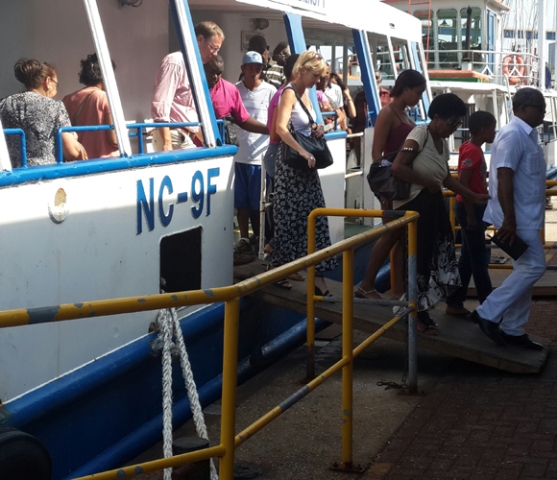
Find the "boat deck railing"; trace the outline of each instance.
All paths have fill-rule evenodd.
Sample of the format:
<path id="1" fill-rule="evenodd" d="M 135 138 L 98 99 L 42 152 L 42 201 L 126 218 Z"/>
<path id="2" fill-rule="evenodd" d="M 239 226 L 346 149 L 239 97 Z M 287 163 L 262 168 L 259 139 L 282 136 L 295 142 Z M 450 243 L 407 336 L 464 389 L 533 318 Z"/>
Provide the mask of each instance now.
<path id="1" fill-rule="evenodd" d="M 506 78 L 511 85 L 535 85 L 539 80 L 539 58 L 535 55 L 529 53 L 519 52 L 467 49 L 444 49 L 440 43 L 440 48 L 433 50 L 428 50 L 424 52 L 428 60 L 428 70 L 471 70 L 488 77 L 490 82 L 506 86 Z"/>
<path id="2" fill-rule="evenodd" d="M 342 470 L 355 472 L 352 462 L 353 396 L 353 360 L 387 331 L 408 316 L 408 383 L 410 392 L 417 392 L 417 321 L 416 314 L 417 286 L 416 279 L 417 225 L 418 213 L 414 212 L 349 209 L 319 209 L 313 210 L 308 219 L 308 255 L 304 257 L 233 285 L 219 288 L 85 302 L 0 312 L 0 328 L 87 318 L 95 319 L 103 316 L 225 302 L 222 397 L 221 434 L 219 445 L 197 451 L 81 477 L 98 480 L 128 478 L 145 473 L 205 460 L 214 457 L 220 457 L 219 479 L 233 480 L 235 449 L 307 395 L 335 373 L 342 369 Z M 235 423 L 238 353 L 240 298 L 278 281 L 302 269 L 307 269 L 307 315 L 308 383 L 238 434 L 235 434 Z M 355 348 L 353 344 L 354 266 L 354 251 L 357 246 L 378 238 L 387 231 L 408 227 L 408 301 L 400 312 Z M 343 257 L 342 329 L 342 358 L 325 371 L 316 376 L 313 355 L 315 340 L 315 301 L 325 301 L 324 297 L 315 295 L 315 265 L 341 253 Z M 315 226 L 317 216 L 368 217 L 388 217 L 393 219 L 390 223 L 367 231 L 315 252 Z M 384 303 L 400 305 L 400 302 L 382 302 Z"/>

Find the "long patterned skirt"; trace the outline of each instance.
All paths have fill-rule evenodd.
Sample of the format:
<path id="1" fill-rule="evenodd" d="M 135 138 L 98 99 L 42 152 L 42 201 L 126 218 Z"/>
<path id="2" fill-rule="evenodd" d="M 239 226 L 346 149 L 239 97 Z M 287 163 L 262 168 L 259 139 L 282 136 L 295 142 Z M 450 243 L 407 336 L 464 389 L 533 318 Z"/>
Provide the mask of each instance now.
<path id="1" fill-rule="evenodd" d="M 454 240 L 448 214 L 441 191 L 430 193 L 425 187 L 416 198 L 398 208 L 398 210 L 408 210 L 417 211 L 420 215 L 418 222 L 417 247 L 417 271 L 418 311 L 424 311 L 433 306 L 440 301 L 444 300 L 460 287 L 461 283 L 455 252 Z"/>
<path id="2" fill-rule="evenodd" d="M 314 208 L 326 207 L 318 173 L 315 169 L 309 172 L 305 172 L 292 168 L 281 161 L 282 148 L 278 148 L 275 172 L 273 211 L 275 226 L 274 248 L 272 258 L 272 266 L 277 267 L 299 258 L 307 255 L 307 232 L 308 216 Z M 316 223 L 316 249 L 319 250 L 331 246 L 328 223 L 327 217 L 318 217 Z M 334 269 L 338 264 L 336 258 L 331 258 L 316 265 L 316 270 L 318 274 Z"/>

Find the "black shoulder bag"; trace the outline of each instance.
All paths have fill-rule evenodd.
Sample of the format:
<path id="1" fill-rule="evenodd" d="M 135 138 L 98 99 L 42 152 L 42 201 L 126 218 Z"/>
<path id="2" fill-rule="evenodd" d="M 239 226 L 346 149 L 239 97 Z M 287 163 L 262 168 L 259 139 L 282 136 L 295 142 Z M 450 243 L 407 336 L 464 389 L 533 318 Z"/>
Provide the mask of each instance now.
<path id="1" fill-rule="evenodd" d="M 224 143 L 231 145 L 239 146 L 239 141 L 234 125 L 234 120 L 232 116 L 224 116 L 222 119 L 224 123 Z"/>
<path id="2" fill-rule="evenodd" d="M 333 164 L 333 159 L 324 137 L 317 137 L 313 135 L 308 136 L 296 131 L 290 120 L 289 125 L 289 130 L 292 136 L 301 147 L 315 157 L 315 168 L 320 169 L 326 168 Z M 284 142 L 282 142 L 282 160 L 286 165 L 299 170 L 308 172 L 314 169 L 308 166 L 307 160 L 296 151 Z M 298 101 L 307 115 L 312 128 L 316 124 L 304 103 L 294 88 L 290 86 L 294 92 Z"/>
<path id="3" fill-rule="evenodd" d="M 383 198 L 387 200 L 404 200 L 409 198 L 410 194 L 411 184 L 400 179 L 393 175 L 390 165 L 381 165 L 381 163 L 372 163 L 367 178 L 370 188 L 378 199 Z M 392 163 L 395 159 L 401 150 L 386 155 L 382 160 L 386 160 Z M 427 136 L 422 149 L 417 152 L 415 157 L 424 149 L 429 137 L 429 132 L 427 129 Z"/>

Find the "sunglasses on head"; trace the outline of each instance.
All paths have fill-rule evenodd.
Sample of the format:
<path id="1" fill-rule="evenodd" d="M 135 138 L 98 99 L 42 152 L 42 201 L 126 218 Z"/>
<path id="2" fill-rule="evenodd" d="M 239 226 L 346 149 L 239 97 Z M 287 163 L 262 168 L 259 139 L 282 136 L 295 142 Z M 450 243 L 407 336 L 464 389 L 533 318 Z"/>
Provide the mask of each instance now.
<path id="1" fill-rule="evenodd" d="M 307 59 L 304 63 L 304 65 L 310 62 L 310 61 L 317 60 L 321 60 L 324 58 L 321 55 L 316 53 L 312 58 Z"/>

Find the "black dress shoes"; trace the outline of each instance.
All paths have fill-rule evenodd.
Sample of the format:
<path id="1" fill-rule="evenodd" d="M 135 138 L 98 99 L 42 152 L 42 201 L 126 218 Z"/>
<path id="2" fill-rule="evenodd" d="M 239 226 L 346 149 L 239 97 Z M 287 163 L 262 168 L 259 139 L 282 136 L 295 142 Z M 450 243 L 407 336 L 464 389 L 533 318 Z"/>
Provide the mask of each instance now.
<path id="1" fill-rule="evenodd" d="M 507 345 L 504 336 L 503 332 L 499 329 L 498 324 L 485 319 L 479 315 L 475 310 L 471 315 L 471 320 L 478 324 L 483 333 L 489 337 L 493 341 L 499 345 L 506 347 Z"/>
<path id="2" fill-rule="evenodd" d="M 503 332 L 501 332 L 508 345 L 517 346 L 532 350 L 539 351 L 543 350 L 544 348 L 542 345 L 531 340 L 527 334 L 522 335 L 518 336 L 509 335 Z"/>

